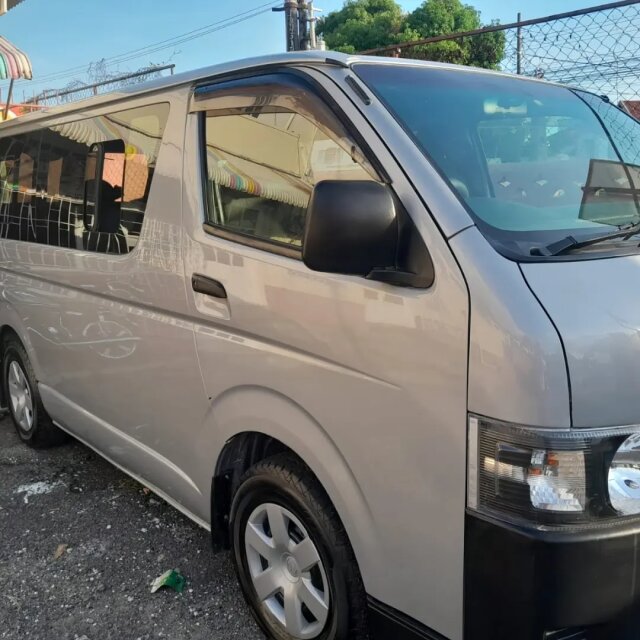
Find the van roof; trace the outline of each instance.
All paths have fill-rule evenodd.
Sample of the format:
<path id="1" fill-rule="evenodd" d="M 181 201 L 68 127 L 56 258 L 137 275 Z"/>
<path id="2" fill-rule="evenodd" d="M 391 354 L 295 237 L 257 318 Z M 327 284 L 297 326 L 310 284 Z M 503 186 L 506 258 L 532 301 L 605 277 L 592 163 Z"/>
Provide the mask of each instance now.
<path id="1" fill-rule="evenodd" d="M 215 79 L 216 77 L 243 71 L 281 65 L 332 65 L 347 68 L 358 62 L 372 62 L 403 66 L 422 66 L 504 76 L 535 82 L 549 83 L 545 81 L 523 76 L 515 76 L 496 71 L 437 62 L 358 55 L 350 55 L 332 51 L 301 51 L 248 58 L 223 63 L 160 78 L 143 83 L 126 86 L 115 91 L 76 101 L 62 106 L 46 107 L 12 120 L 0 123 L 0 131 L 19 125 L 48 119 L 53 116 L 60 116 L 88 109 L 123 99 Z"/>

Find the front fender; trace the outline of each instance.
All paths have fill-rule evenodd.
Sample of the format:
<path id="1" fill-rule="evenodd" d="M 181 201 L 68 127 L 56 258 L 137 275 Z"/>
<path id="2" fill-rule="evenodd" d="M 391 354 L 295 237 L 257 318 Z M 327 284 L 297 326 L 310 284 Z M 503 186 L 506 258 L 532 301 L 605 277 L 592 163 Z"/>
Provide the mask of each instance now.
<path id="1" fill-rule="evenodd" d="M 271 389 L 253 386 L 242 386 L 229 389 L 214 400 L 205 424 L 200 451 L 217 451 L 219 456 L 227 442 L 237 436 L 247 432 L 257 432 L 278 440 L 302 459 L 318 479 L 327 493 L 338 513 L 346 530 L 361 567 L 376 566 L 380 556 L 380 546 L 378 542 L 371 512 L 357 479 L 329 435 L 315 419 L 298 404 L 289 398 Z"/>

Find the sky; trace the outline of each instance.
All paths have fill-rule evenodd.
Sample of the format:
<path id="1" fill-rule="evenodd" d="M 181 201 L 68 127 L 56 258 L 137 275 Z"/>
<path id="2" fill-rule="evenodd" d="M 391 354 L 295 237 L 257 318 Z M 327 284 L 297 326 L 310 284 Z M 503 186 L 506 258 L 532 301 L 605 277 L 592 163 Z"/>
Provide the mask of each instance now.
<path id="1" fill-rule="evenodd" d="M 110 61 L 109 72 L 128 73 L 150 64 L 175 63 L 176 73 L 228 60 L 282 51 L 285 45 L 283 13 L 267 12 L 196 38 L 165 48 L 163 41 L 228 19 L 241 13 L 278 4 L 278 0 L 246 0 L 242 3 L 237 0 L 126 0 L 25 0 L 21 4 L 0 18 L 0 33 L 30 56 L 34 72 L 34 80 L 17 82 L 13 100 L 21 100 L 45 89 L 60 89 L 73 80 L 87 81 L 86 67 L 92 62 L 132 52 L 126 61 Z M 591 0 L 518 0 L 465 0 L 481 11 L 483 23 L 497 18 L 503 23 L 515 21 L 518 11 L 522 12 L 524 20 L 599 4 Z M 315 4 L 326 12 L 339 9 L 344 0 L 316 0 Z M 404 9 L 410 11 L 420 4 L 420 0 L 400 0 Z M 156 43 L 163 43 L 152 53 L 135 51 Z M 0 82 L 1 99 L 5 100 L 8 82 Z"/>

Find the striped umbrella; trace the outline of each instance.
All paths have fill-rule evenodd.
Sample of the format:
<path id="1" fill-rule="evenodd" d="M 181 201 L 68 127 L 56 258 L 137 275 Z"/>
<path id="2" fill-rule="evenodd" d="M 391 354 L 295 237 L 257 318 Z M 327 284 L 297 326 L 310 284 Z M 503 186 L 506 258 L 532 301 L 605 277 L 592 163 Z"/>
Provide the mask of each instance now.
<path id="1" fill-rule="evenodd" d="M 5 37 L 0 36 L 0 80 L 12 79 L 10 80 L 22 79 L 31 80 L 33 76 L 31 64 L 27 56 L 23 52 L 8 41 Z"/>
<path id="2" fill-rule="evenodd" d="M 7 102 L 4 112 L 4 119 L 7 119 L 13 89 L 14 81 L 18 79 L 22 79 L 31 80 L 33 76 L 31 63 L 26 54 L 16 47 L 5 38 L 0 35 L 0 80 L 10 79 L 10 83 Z"/>

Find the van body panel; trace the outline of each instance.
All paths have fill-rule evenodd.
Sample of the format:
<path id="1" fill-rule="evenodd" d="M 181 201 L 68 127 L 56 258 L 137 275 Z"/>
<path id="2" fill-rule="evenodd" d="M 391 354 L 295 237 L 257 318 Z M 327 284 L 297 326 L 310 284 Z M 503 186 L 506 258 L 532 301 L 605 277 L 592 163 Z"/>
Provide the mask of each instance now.
<path id="1" fill-rule="evenodd" d="M 301 261 L 210 235 L 203 229 L 204 209 L 197 117 L 192 113 L 187 124 L 184 159 L 185 281 L 195 272 L 221 282 L 228 298 L 203 307 L 202 294 L 192 292 L 189 306 L 194 318 L 198 357 L 212 408 L 199 443 L 199 451 L 220 450 L 227 439 L 246 431 L 257 431 L 275 437 L 300 455 L 320 480 L 341 517 L 354 548 L 368 593 L 430 626 L 452 640 L 462 639 L 464 523 L 466 444 L 466 373 L 468 318 L 468 295 L 464 279 L 446 242 L 397 162 L 365 119 L 333 81 L 316 72 L 313 76 L 324 85 L 364 138 L 391 179 L 395 191 L 428 246 L 437 278 L 428 290 L 398 288 L 357 277 L 311 272 Z M 428 528 L 414 514 L 435 514 Z M 380 559 L 393 557 L 393 566 Z M 427 549 L 419 555 L 410 549 Z M 399 486 L 404 500 L 397 499 Z"/>
<path id="2" fill-rule="evenodd" d="M 569 386 L 562 344 L 554 326 L 530 290 L 526 287 L 518 264 L 501 257 L 474 226 L 463 231 L 450 241 L 467 279 L 471 297 L 469 368 L 469 411 L 513 423 L 540 427 L 571 428 Z"/>
<path id="3" fill-rule="evenodd" d="M 39 387 L 44 405 L 49 413 L 54 417 L 57 424 L 103 452 L 106 457 L 117 462 L 124 468 L 132 471 L 141 478 L 158 478 L 158 469 L 164 469 L 162 485 L 169 495 L 200 496 L 201 492 L 192 479 L 180 468 L 156 450 L 87 411 L 50 387 L 42 383 Z M 194 512 L 200 508 L 199 500 L 190 500 L 190 504 L 183 504 L 188 509 Z"/>
<path id="4" fill-rule="evenodd" d="M 640 420 L 640 369 L 637 364 L 640 351 L 640 307 L 635 296 L 638 291 L 637 279 L 640 272 L 640 256 L 626 256 L 608 259 L 522 265 L 523 272 L 529 284 L 548 312 L 561 333 L 566 351 L 572 391 L 573 427 L 598 427 L 637 424 Z"/>
<path id="5" fill-rule="evenodd" d="M 132 466 L 125 466 L 109 455 L 113 452 L 118 453 L 117 448 L 111 447 L 102 448 L 79 435 L 77 428 L 73 433 L 73 437 L 89 447 L 106 460 L 130 476 L 146 486 L 201 527 L 210 530 L 210 524 L 190 510 L 186 504 L 177 501 L 174 497 L 150 482 L 148 478 L 141 474 L 137 462 Z M 40 392 L 48 397 L 47 405 L 53 407 L 55 403 L 63 403 L 66 407 L 60 406 L 58 414 L 68 411 L 70 417 L 74 411 L 82 415 L 82 409 L 72 405 L 64 398 L 45 385 L 39 385 Z M 181 477 L 187 484 L 192 484 L 192 480 L 165 458 L 164 462 L 167 466 L 172 467 L 176 476 Z M 56 425 L 65 431 L 72 433 L 61 421 L 57 421 Z M 156 453 L 152 450 L 146 450 L 151 457 L 157 457 Z M 102 423 L 106 430 L 113 430 L 112 426 Z M 100 424 L 94 417 L 90 417 L 94 424 Z M 133 450 L 139 450 L 139 442 Z M 118 433 L 115 437 L 120 437 L 124 434 Z"/>
<path id="6" fill-rule="evenodd" d="M 101 450 L 111 441 L 108 457 L 137 473 L 136 460 L 144 467 L 141 475 L 203 519 L 208 519 L 209 481 L 197 486 L 184 471 L 190 467 L 190 451 L 183 446 L 185 425 L 199 426 L 207 409 L 193 340 L 193 324 L 185 312 L 185 291 L 181 252 L 181 178 L 184 107 L 179 101 L 171 109 L 159 155 L 138 246 L 127 255 L 115 255 L 5 239 L 0 244 L 0 267 L 3 271 L 3 295 L 15 312 L 5 320 L 24 340 L 28 352 L 39 354 L 34 360 L 39 382 L 52 390 L 42 397 L 53 419 Z M 130 101 L 122 109 L 172 99 L 165 95 L 161 99 Z"/>

